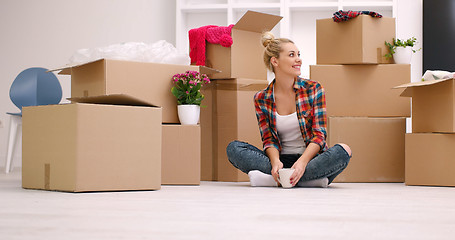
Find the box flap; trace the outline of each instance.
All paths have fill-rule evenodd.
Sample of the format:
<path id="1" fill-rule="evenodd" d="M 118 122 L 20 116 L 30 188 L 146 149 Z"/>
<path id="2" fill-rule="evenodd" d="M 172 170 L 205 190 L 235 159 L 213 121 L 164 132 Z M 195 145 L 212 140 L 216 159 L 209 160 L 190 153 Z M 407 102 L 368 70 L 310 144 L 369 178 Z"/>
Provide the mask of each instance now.
<path id="1" fill-rule="evenodd" d="M 87 97 L 80 97 L 66 98 L 72 102 L 83 103 L 105 104 L 114 105 L 119 105 L 140 106 L 144 106 L 159 107 L 153 104 L 133 97 L 125 94 L 112 94 L 110 95 L 91 96 Z"/>
<path id="2" fill-rule="evenodd" d="M 255 92 L 263 89 L 267 87 L 268 83 L 269 84 L 267 80 L 252 79 L 242 78 L 237 78 L 235 79 L 230 79 L 216 80 L 211 83 L 217 84 L 216 85 L 216 89 L 219 90 L 225 90 L 244 91 L 255 91 Z"/>
<path id="3" fill-rule="evenodd" d="M 274 27 L 282 18 L 281 16 L 274 15 L 268 14 L 252 11 L 247 11 L 242 17 L 235 25 L 232 29 L 237 29 L 241 30 L 261 33 L 265 31 L 269 31 L 273 29 Z"/>
<path id="4" fill-rule="evenodd" d="M 203 66 L 199 66 L 200 72 L 200 73 L 208 75 L 210 78 L 210 75 L 217 73 L 219 73 L 222 71 L 211 68 Z"/>
<path id="5" fill-rule="evenodd" d="M 99 59 L 92 61 L 88 62 L 78 63 L 67 64 L 63 66 L 55 68 L 48 70 L 48 72 L 61 71 L 57 74 L 64 75 L 71 75 L 71 68 L 72 68 L 84 65 L 95 62 L 105 60 L 103 59 Z"/>
<path id="6" fill-rule="evenodd" d="M 442 79 L 425 81 L 415 82 L 408 83 L 393 87 L 392 89 L 394 89 L 405 88 L 405 89 L 400 95 L 400 96 L 407 97 L 411 97 L 412 95 L 412 88 L 417 87 L 432 85 L 436 84 L 450 80 L 453 80 L 453 78 L 448 78 L 450 79 Z"/>

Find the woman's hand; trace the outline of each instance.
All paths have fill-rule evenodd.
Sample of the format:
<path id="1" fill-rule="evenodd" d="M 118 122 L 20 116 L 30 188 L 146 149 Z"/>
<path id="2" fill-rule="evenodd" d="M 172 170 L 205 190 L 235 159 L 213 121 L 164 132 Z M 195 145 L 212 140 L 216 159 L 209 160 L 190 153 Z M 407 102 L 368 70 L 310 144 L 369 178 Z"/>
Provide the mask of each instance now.
<path id="1" fill-rule="evenodd" d="M 290 178 L 290 182 L 292 185 L 294 187 L 303 175 L 305 171 L 307 163 L 306 161 L 303 161 L 299 159 L 299 160 L 295 162 L 291 168 L 295 169 L 293 174 L 292 174 Z"/>
<path id="2" fill-rule="evenodd" d="M 283 164 L 280 160 L 276 160 L 271 162 L 272 168 L 271 173 L 274 179 L 277 183 L 279 183 L 278 178 L 279 174 L 278 176 L 278 170 L 283 168 Z"/>
<path id="3" fill-rule="evenodd" d="M 318 144 L 311 142 L 306 148 L 304 152 L 300 158 L 293 164 L 292 168 L 296 169 L 295 170 L 293 174 L 291 175 L 290 179 L 290 183 L 294 186 L 295 186 L 303 175 L 305 171 L 307 165 L 311 160 L 313 157 L 317 155 L 318 151 L 320 150 L 320 146 Z"/>
<path id="4" fill-rule="evenodd" d="M 283 168 L 283 164 L 280 160 L 279 156 L 279 152 L 278 149 L 271 147 L 270 147 L 266 149 L 265 152 L 269 158 L 271 163 L 272 167 L 271 173 L 274 179 L 277 183 L 279 183 L 278 178 L 278 170 Z"/>

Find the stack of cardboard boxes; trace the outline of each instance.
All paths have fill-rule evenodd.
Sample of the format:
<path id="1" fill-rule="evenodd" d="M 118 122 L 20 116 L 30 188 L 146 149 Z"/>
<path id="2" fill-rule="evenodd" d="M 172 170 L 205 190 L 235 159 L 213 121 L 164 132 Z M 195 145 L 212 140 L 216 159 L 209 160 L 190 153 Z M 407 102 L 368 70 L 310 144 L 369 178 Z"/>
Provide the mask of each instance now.
<path id="1" fill-rule="evenodd" d="M 202 90 L 206 97 L 202 104 L 208 107 L 201 108 L 202 156 L 201 180 L 210 181 L 226 181 L 233 182 L 249 180 L 247 175 L 233 167 L 228 160 L 226 153 L 226 147 L 233 140 L 245 141 L 261 149 L 262 142 L 256 118 L 253 98 L 255 93 L 267 87 L 267 71 L 263 62 L 263 54 L 264 48 L 261 44 L 261 35 L 263 31 L 270 31 L 283 17 L 256 12 L 249 11 L 232 27 L 233 44 L 229 49 L 216 44 L 208 44 L 206 49 L 207 59 L 207 66 L 222 71 L 211 76 L 212 82 Z"/>
<path id="2" fill-rule="evenodd" d="M 236 181 L 248 181 L 248 177 L 230 165 L 225 150 L 230 141 L 239 139 L 260 147 L 262 143 L 255 115 L 253 100 L 254 94 L 267 86 L 267 73 L 262 61 L 263 49 L 259 41 L 262 31 L 270 30 L 280 21 L 282 17 L 248 11 L 232 29 L 233 45 L 229 48 L 208 44 L 207 49 L 207 60 L 210 67 L 149 63 L 103 59 L 87 63 L 71 65 L 52 70 L 64 74 L 71 75 L 71 104 L 28 107 L 23 109 L 23 188 L 74 192 L 136 190 L 157 190 L 163 184 L 198 185 L 201 180 Z M 179 125 L 176 98 L 170 93 L 173 75 L 188 70 L 198 71 L 209 75 L 213 82 L 204 86 L 205 99 L 202 103 L 200 126 Z"/>
<path id="3" fill-rule="evenodd" d="M 406 185 L 450 186 L 455 186 L 455 163 L 454 159 L 455 153 L 455 112 L 455 81 L 453 78 L 412 83 L 401 85 L 396 88 L 405 88 L 401 95 L 404 97 L 412 97 L 412 133 L 406 134 L 406 155 L 405 181 Z"/>
<path id="4" fill-rule="evenodd" d="M 172 84 L 171 78 L 174 74 L 192 70 L 210 74 L 212 70 L 203 67 L 100 59 L 96 61 L 62 68 L 60 74 L 71 74 L 71 104 L 67 104 L 29 107 L 23 108 L 23 151 L 22 184 L 24 188 L 54 190 L 74 192 L 130 190 L 151 190 L 160 189 L 161 184 L 200 184 L 200 126 L 183 126 L 179 124 L 177 113 L 177 101 L 170 91 Z"/>
<path id="5" fill-rule="evenodd" d="M 347 169 L 334 180 L 340 182 L 404 182 L 404 151 L 406 127 L 405 117 L 410 117 L 410 103 L 409 99 L 399 97 L 399 91 L 391 89 L 395 86 L 410 82 L 410 64 L 391 64 L 391 60 L 385 59 L 384 56 L 387 52 L 385 41 L 391 42 L 395 35 L 395 18 L 376 18 L 366 15 L 362 15 L 345 22 L 337 23 L 330 19 L 317 20 L 316 26 L 317 44 L 317 65 L 310 66 L 310 78 L 321 83 L 325 90 L 327 107 L 328 123 L 328 145 L 332 146 L 337 143 L 347 143 L 354 153 Z"/>

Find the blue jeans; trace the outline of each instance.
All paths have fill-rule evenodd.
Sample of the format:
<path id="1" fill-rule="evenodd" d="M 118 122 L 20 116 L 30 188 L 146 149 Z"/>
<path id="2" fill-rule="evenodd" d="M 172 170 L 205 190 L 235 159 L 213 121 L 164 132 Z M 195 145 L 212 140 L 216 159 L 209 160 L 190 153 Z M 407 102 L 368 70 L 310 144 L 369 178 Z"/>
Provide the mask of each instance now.
<path id="1" fill-rule="evenodd" d="M 347 166 L 351 157 L 342 146 L 337 144 L 326 151 L 315 156 L 307 165 L 304 173 L 299 182 L 323 178 L 327 177 L 330 184 Z M 237 141 L 233 141 L 226 148 L 228 158 L 232 165 L 243 172 L 246 173 L 253 170 L 258 170 L 267 174 L 271 174 L 272 167 L 269 159 L 265 152 L 252 145 L 245 142 Z M 301 154 L 281 154 L 280 159 L 283 164 L 284 168 L 291 168 L 293 164 L 297 161 Z"/>

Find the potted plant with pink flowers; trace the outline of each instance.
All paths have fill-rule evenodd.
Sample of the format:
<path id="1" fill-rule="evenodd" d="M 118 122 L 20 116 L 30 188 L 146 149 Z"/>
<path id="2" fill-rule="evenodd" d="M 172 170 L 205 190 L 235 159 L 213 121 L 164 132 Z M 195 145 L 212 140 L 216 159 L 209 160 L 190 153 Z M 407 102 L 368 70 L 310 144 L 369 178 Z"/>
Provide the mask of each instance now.
<path id="1" fill-rule="evenodd" d="M 178 116 L 181 124 L 186 125 L 195 125 L 198 123 L 200 114 L 200 106 L 204 96 L 200 91 L 202 85 L 210 83 L 210 79 L 208 78 L 206 74 L 202 74 L 196 71 L 186 71 L 185 73 L 175 74 L 172 78 L 174 85 L 171 89 L 172 94 L 177 98 L 178 110 Z"/>

